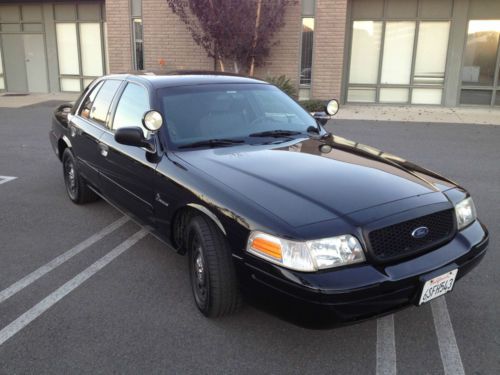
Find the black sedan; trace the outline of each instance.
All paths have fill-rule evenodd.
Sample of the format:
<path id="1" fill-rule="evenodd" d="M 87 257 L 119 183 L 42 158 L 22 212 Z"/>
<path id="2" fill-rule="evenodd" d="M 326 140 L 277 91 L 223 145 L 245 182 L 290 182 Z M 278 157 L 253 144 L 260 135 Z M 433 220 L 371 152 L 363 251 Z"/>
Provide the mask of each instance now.
<path id="1" fill-rule="evenodd" d="M 398 157 L 329 133 L 322 126 L 339 107 L 335 101 L 328 102 L 324 112 L 312 116 L 276 87 L 255 79 L 215 74 L 185 74 L 181 75 L 117 75 L 104 77 L 93 82 L 73 105 L 64 105 L 55 110 L 50 138 L 55 152 L 62 162 L 65 182 L 69 198 L 78 205 L 102 197 L 126 213 L 189 259 L 189 270 L 194 298 L 200 311 L 208 317 L 217 317 L 235 312 L 241 304 L 241 292 L 268 296 L 296 307 L 325 312 L 337 322 L 358 320 L 390 312 L 412 304 L 420 305 L 451 291 L 455 282 L 475 266 L 485 254 L 488 242 L 487 230 L 477 219 L 473 201 L 465 190 L 450 180 Z"/>

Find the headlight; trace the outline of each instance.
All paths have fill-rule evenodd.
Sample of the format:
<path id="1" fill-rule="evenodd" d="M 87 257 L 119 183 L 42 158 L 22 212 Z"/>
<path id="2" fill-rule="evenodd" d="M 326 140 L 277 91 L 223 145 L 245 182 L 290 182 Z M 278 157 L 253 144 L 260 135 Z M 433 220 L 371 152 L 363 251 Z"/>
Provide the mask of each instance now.
<path id="1" fill-rule="evenodd" d="M 473 201 L 471 197 L 469 197 L 456 204 L 455 209 L 458 231 L 464 228 L 476 220 L 476 210 Z"/>
<path id="2" fill-rule="evenodd" d="M 291 269 L 308 272 L 314 271 L 357 263 L 365 261 L 364 253 L 361 245 L 357 239 L 351 235 L 345 235 L 317 240 L 300 242 L 287 240 L 261 232 L 253 231 L 249 237 L 247 247 L 247 251 L 259 257 Z"/>

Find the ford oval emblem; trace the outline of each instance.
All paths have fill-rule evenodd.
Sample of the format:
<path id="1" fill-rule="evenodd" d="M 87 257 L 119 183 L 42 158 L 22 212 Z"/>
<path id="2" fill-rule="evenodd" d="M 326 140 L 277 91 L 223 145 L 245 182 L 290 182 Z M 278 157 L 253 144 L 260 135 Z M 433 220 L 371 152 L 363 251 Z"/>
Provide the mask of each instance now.
<path id="1" fill-rule="evenodd" d="M 411 234 L 412 236 L 413 237 L 419 239 L 424 237 L 428 235 L 429 231 L 429 228 L 424 226 L 414 229 Z"/>

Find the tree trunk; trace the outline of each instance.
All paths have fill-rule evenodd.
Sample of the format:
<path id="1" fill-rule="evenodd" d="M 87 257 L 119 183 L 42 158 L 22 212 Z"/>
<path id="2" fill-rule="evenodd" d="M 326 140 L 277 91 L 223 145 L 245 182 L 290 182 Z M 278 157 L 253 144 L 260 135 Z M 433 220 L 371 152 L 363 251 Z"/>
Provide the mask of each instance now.
<path id="1" fill-rule="evenodd" d="M 218 60 L 220 68 L 221 71 L 224 72 L 225 72 L 225 66 L 222 58 L 219 55 Z"/>
<path id="2" fill-rule="evenodd" d="M 235 60 L 233 60 L 234 73 L 235 72 L 237 74 L 239 74 L 239 65 L 237 61 Z"/>
<path id="3" fill-rule="evenodd" d="M 262 0 L 257 0 L 256 20 L 254 34 L 252 44 L 252 50 L 251 61 L 249 71 L 249 76 L 253 76 L 254 75 L 255 63 L 255 50 L 257 45 L 258 39 L 258 31 L 260 24 L 260 18 L 261 12 Z"/>

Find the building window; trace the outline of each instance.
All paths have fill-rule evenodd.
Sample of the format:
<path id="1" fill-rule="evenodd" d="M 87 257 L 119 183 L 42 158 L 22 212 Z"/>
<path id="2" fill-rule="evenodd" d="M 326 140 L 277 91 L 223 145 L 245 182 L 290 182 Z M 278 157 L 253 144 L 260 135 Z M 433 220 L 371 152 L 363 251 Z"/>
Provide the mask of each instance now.
<path id="1" fill-rule="evenodd" d="M 500 20 L 469 20 L 467 39 L 464 55 L 462 74 L 462 86 L 460 98 L 460 104 L 485 105 L 500 105 Z"/>
<path id="2" fill-rule="evenodd" d="M 100 22 L 60 22 L 56 24 L 56 34 L 61 91 L 79 92 L 96 78 L 103 75 L 103 70 L 102 32 Z"/>
<path id="3" fill-rule="evenodd" d="M 315 15 L 315 0 L 302 0 L 302 21 L 301 44 L 300 72 L 299 77 L 299 100 L 306 100 L 310 98 L 312 75 L 312 68 L 313 46 L 315 22 L 314 13 Z"/>
<path id="4" fill-rule="evenodd" d="M 301 58 L 301 62 L 300 85 L 310 85 L 311 83 L 312 56 L 313 52 L 313 46 L 314 24 L 314 18 L 306 17 L 308 18 L 302 18 L 302 39 Z"/>
<path id="5" fill-rule="evenodd" d="M 453 6 L 453 1 L 409 0 L 404 1 L 382 0 L 375 1 L 351 0 L 351 8 L 349 59 L 347 70 L 346 98 L 348 102 L 369 103 L 414 104 L 427 104 L 438 105 L 442 104 Z"/>
<path id="6" fill-rule="evenodd" d="M 143 30 L 142 13 L 142 0 L 130 0 L 130 9 L 132 20 L 131 26 L 132 28 L 132 39 L 133 61 L 133 66 L 135 70 L 144 70 Z"/>
<path id="7" fill-rule="evenodd" d="M 347 98 L 347 102 L 374 103 L 427 104 L 441 104 L 445 73 L 446 59 L 450 25 L 450 21 L 426 21 L 422 20 L 404 21 L 379 21 L 361 20 L 352 22 L 351 52 Z"/>
<path id="8" fill-rule="evenodd" d="M 143 30 L 142 19 L 138 18 L 133 18 L 133 29 L 134 51 L 134 66 L 135 70 L 144 70 L 144 66 L 143 43 Z"/>
<path id="9" fill-rule="evenodd" d="M 4 91 L 5 89 L 5 84 L 3 67 L 2 52 L 1 43 L 0 45 L 0 91 Z"/>

